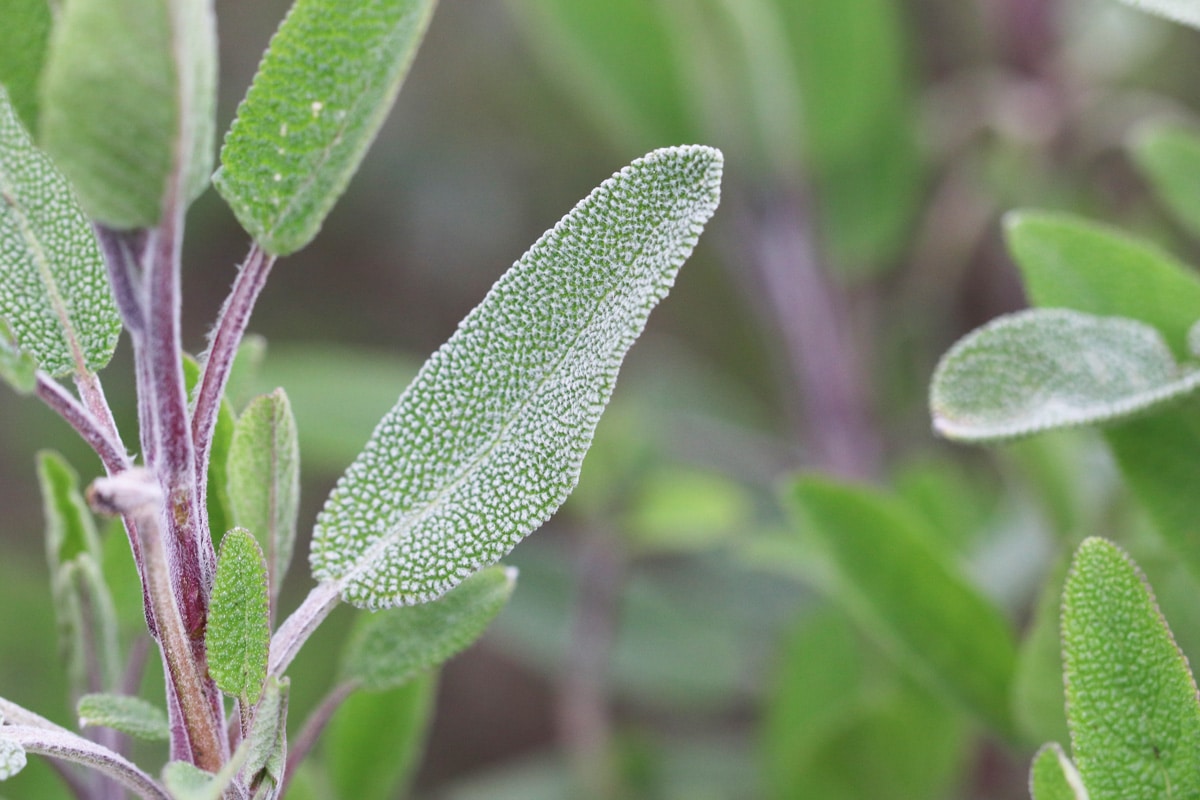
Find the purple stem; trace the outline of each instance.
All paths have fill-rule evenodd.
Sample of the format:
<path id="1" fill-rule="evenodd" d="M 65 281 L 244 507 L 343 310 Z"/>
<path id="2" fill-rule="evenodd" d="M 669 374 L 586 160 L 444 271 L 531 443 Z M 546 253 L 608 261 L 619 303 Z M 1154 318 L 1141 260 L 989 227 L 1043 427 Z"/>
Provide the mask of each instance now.
<path id="1" fill-rule="evenodd" d="M 115 429 L 110 433 L 99 420 L 59 383 L 45 373 L 39 371 L 36 376 L 36 395 L 67 422 L 96 452 L 110 475 L 128 468 L 130 460 L 119 440 L 114 437 Z"/>
<path id="2" fill-rule="evenodd" d="M 340 591 L 334 583 L 321 583 L 312 588 L 302 603 L 280 626 L 273 636 L 270 643 L 270 655 L 269 674 L 281 677 L 305 641 L 336 606 L 340 599 Z"/>

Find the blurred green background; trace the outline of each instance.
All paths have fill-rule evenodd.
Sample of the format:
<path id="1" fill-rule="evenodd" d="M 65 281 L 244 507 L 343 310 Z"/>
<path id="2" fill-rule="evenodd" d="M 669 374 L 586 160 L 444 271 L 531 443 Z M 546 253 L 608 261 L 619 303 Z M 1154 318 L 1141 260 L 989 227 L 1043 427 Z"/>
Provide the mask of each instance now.
<path id="1" fill-rule="evenodd" d="M 250 327 L 268 341 L 262 376 L 241 394 L 284 386 L 299 417 L 304 476 L 302 528 L 414 370 L 529 244 L 605 177 L 653 147 L 693 141 L 724 148 L 724 203 L 628 362 L 575 497 L 507 561 L 522 569 L 516 595 L 486 638 L 442 671 L 433 729 L 411 794 L 424 798 L 1023 798 L 1032 733 L 1058 729 L 1053 707 L 1016 737 L 1000 737 L 918 682 L 828 600 L 829 580 L 795 532 L 775 489 L 788 472 L 814 469 L 890 487 L 919 510 L 942 546 L 1027 639 L 1036 631 L 1039 582 L 1052 567 L 1053 537 L 1144 527 L 1091 434 L 1060 436 L 988 454 L 935 441 L 924 400 L 934 362 L 959 334 L 1025 302 L 1001 240 L 1001 214 L 1024 205 L 1068 210 L 1141 231 L 1194 263 L 1200 250 L 1162 211 L 1132 168 L 1125 144 L 1138 123 L 1155 116 L 1189 120 L 1200 98 L 1200 35 L 1100 0 L 450 0 L 441 5 L 396 107 L 354 181 L 312 246 L 278 264 Z M 67 454 L 87 481 L 100 467 L 48 410 L 0 388 L 0 537 L 0 694 L 69 723 L 47 583 L 33 453 L 48 446 Z M 185 260 L 185 344 L 197 352 L 248 244 L 219 198 L 209 191 L 192 208 Z M 226 127 L 287 2 L 217 2 L 222 52 L 220 130 Z M 321 695 L 350 612 L 342 608 L 293 667 L 292 727 Z M 1185 600 L 1193 589 L 1146 532 L 1138 558 L 1181 619 L 1176 633 L 1196 659 L 1200 622 Z M 103 377 L 128 441 L 135 441 L 127 344 Z M 56 797 L 46 773 L 32 768 L 8 797 Z M 306 569 L 289 574 L 291 603 L 308 588 Z"/>

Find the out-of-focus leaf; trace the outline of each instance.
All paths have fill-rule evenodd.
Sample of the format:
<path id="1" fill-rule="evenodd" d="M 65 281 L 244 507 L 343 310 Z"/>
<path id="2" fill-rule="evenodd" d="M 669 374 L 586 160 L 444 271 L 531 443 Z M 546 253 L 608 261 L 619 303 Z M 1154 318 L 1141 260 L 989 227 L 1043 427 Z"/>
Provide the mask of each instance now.
<path id="1" fill-rule="evenodd" d="M 236 524 L 228 489 L 228 468 L 229 454 L 235 426 L 235 419 L 231 404 L 223 397 L 219 407 L 213 434 L 206 486 L 206 499 L 210 530 L 215 541 Z M 186 354 L 183 360 L 185 385 L 189 393 L 195 392 L 201 371 L 198 362 Z"/>
<path id="2" fill-rule="evenodd" d="M 1131 144 L 1131 150 L 1137 164 L 1161 200 L 1180 223 L 1195 235 L 1200 235 L 1200 137 L 1195 133 L 1172 123 L 1153 123 L 1139 129 Z"/>
<path id="3" fill-rule="evenodd" d="M 253 386 L 260 376 L 267 353 L 267 340 L 258 334 L 247 334 L 239 346 L 229 374 L 225 395 L 234 410 L 241 410 L 250 399 L 257 393 L 253 391 Z"/>
<path id="4" fill-rule="evenodd" d="M 994 493 L 959 463 L 931 458 L 921 458 L 900 466 L 891 481 L 897 493 L 907 505 L 922 516 L 935 545 L 943 546 L 956 553 L 964 553 L 984 528 L 993 511 L 996 500 Z"/>
<path id="5" fill-rule="evenodd" d="M 167 741 L 170 737 L 169 723 L 165 711 L 136 696 L 109 694 L 88 694 L 80 698 L 76 707 L 80 727 L 99 726 L 111 728 L 141 739 L 153 741 Z"/>
<path id="6" fill-rule="evenodd" d="M 51 4 L 46 0 L 6 0 L 0 8 L 5 24 L 0 27 L 0 84 L 6 88 L 18 116 L 27 130 L 36 133 L 38 112 L 37 87 L 53 22 Z"/>
<path id="7" fill-rule="evenodd" d="M 170 3 L 148 0 L 74 0 L 63 5 L 56 21 L 42 79 L 40 141 L 69 178 L 85 210 L 94 219 L 116 229 L 151 227 L 160 220 L 174 171 L 180 169 L 185 200 L 192 200 L 206 187 L 211 170 L 215 120 L 216 26 L 211 0 L 182 0 Z"/>
<path id="8" fill-rule="evenodd" d="M 836 594 L 851 615 L 875 635 L 912 674 L 930 687 L 959 701 L 1002 734 L 1013 730 L 1008 699 L 1016 658 L 1012 633 L 1001 615 L 918 530 L 921 520 L 897 501 L 862 487 L 843 485 L 812 475 L 797 479 L 788 493 L 799 514 L 805 535 L 815 539 L 837 574 Z"/>
<path id="9" fill-rule="evenodd" d="M 0 781 L 6 780 L 20 772 L 26 766 L 27 760 L 26 752 L 20 743 L 4 738 L 2 730 L 0 730 Z"/>
<path id="10" fill-rule="evenodd" d="M 286 723 L 290 682 L 288 678 L 281 679 L 271 676 L 265 685 L 262 701 L 257 705 L 247 744 L 247 757 L 243 769 L 253 787 L 258 791 L 267 792 L 269 797 L 273 797 L 274 787 L 278 787 L 283 779 L 287 753 L 286 746 Z"/>
<path id="11" fill-rule="evenodd" d="M 1033 800 L 1089 800 L 1089 796 L 1076 769 L 1067 757 L 1058 743 L 1050 743 L 1040 748 L 1032 763 L 1030 775 L 1030 789 Z"/>
<path id="12" fill-rule="evenodd" d="M 1200 279 L 1189 269 L 1155 247 L 1117 232 L 1064 215 L 1025 212 L 1009 216 L 1007 222 L 1009 246 L 1022 272 L 1031 301 L 1037 306 L 1061 306 L 1092 314 L 1126 316 L 1157 327 L 1178 359 L 1189 357 L 1188 332 L 1200 315 Z M 1177 409 L 1166 410 L 1107 429 L 1104 434 L 1130 487 L 1149 512 L 1159 530 L 1192 569 L 1200 577 L 1200 494 L 1191 490 L 1193 471 L 1200 468 L 1200 428 L 1192 401 Z"/>
<path id="13" fill-rule="evenodd" d="M 1069 741 L 1069 732 L 1067 728 L 1059 625 L 1062 588 L 1068 563 L 1064 560 L 1049 573 L 1036 605 L 1032 622 L 1020 647 L 1012 691 L 1013 718 L 1020 733 L 1028 742 Z"/>
<path id="14" fill-rule="evenodd" d="M 296 424 L 284 389 L 277 389 L 270 394 L 261 396 L 250 402 L 237 420 L 230 445 L 227 469 L 228 492 L 236 524 L 252 532 L 267 555 L 272 602 L 276 598 L 291 560 L 299 510 L 300 464 Z"/>
<path id="15" fill-rule="evenodd" d="M 0 378 L 9 384 L 17 393 L 30 394 L 36 387 L 36 377 L 37 363 L 31 356 L 20 349 L 10 328 L 4 319 L 0 317 Z"/>
<path id="16" fill-rule="evenodd" d="M 357 692 L 351 695 L 334 716 L 324 737 L 323 753 L 330 780 L 340 800 L 389 800 L 400 795 L 412 776 L 423 746 L 436 695 L 436 673 L 429 673 L 403 686 L 379 693 Z"/>
<path id="17" fill-rule="evenodd" d="M 1200 369 L 1179 368 L 1158 330 L 1147 324 L 1119 317 L 1100 317 L 1064 309 L 1033 309 L 1004 316 L 962 338 L 940 361 L 932 379 L 930 403 L 935 429 L 945 437 L 963 441 L 993 441 L 1056 428 L 1107 422 L 1137 414 L 1192 393 L 1200 386 Z"/>
<path id="18" fill-rule="evenodd" d="M 751 523 L 754 502 L 746 490 L 731 479 L 713 473 L 690 469 L 665 467 L 651 472 L 639 481 L 622 530 L 639 550 L 654 552 L 691 551 L 709 548 L 730 536 L 744 531 Z"/>
<path id="19" fill-rule="evenodd" d="M 805 619 L 795 633 L 787 638 L 775 678 L 764 702 L 762 735 L 765 776 L 769 797 L 787 798 L 802 774 L 812 767 L 812 759 L 828 742 L 845 733 L 862 713 L 862 665 L 856 633 L 843 614 L 824 609 Z"/>
<path id="20" fill-rule="evenodd" d="M 723 160 L 719 151 L 697 145 L 654 151 L 608 179 L 549 231 L 499 280 L 485 299 L 461 324 L 455 335 L 429 359 L 392 411 L 380 423 L 365 450 L 345 472 L 327 500 L 314 529 L 311 563 L 315 579 L 334 584 L 345 601 L 372 609 L 429 601 L 483 566 L 494 563 L 547 518 L 569 494 L 625 354 L 643 328 L 651 309 L 665 295 L 717 204 Z"/>
<path id="21" fill-rule="evenodd" d="M 1128 556 L 1111 543 L 1092 537 L 1079 546 L 1063 593 L 1062 622 L 1068 722 L 1071 730 L 1074 759 L 1092 800 L 1124 800 L 1200 794 L 1200 700 L 1185 658 L 1179 651 L 1147 585 Z"/>
<path id="22" fill-rule="evenodd" d="M 1200 7 L 1192 0 L 1123 0 L 1126 4 L 1194 28 L 1200 28 Z"/>
<path id="23" fill-rule="evenodd" d="M 142 589 L 126 531 L 120 519 L 114 519 L 108 525 L 101 538 L 101 570 L 111 595 L 116 616 L 118 629 L 127 644 L 131 638 L 146 633 L 146 625 Z"/>
<path id="24" fill-rule="evenodd" d="M 96 371 L 109 362 L 120 333 L 121 323 L 110 289 L 102 256 L 89 222 L 76 203 L 71 188 L 46 155 L 35 148 L 17 118 L 4 88 L 0 85 L 0 250 L 5 264 L 0 273 L 0 317 L 6 321 L 18 347 L 48 373 L 55 376 L 82 371 Z"/>
<path id="25" fill-rule="evenodd" d="M 205 638 L 208 652 L 209 672 L 220 690 L 251 705 L 257 703 L 267 674 L 268 650 L 270 635 L 267 568 L 261 549 L 252 534 L 242 528 L 233 528 L 222 539 Z"/>
<path id="26" fill-rule="evenodd" d="M 351 177 L 381 125 L 409 69 L 433 12 L 435 0 L 298 0 L 276 33 L 221 149 L 221 165 L 213 181 L 245 229 L 269 253 L 285 255 L 304 247 L 315 235 Z"/>
<path id="27" fill-rule="evenodd" d="M 367 691 L 383 691 L 405 684 L 466 648 L 477 639 L 506 604 L 516 584 L 516 569 L 495 566 L 480 571 L 437 600 L 416 606 L 393 609 L 370 615 L 360 615 L 359 620 L 347 643 L 342 668 L 342 679 L 354 683 Z"/>

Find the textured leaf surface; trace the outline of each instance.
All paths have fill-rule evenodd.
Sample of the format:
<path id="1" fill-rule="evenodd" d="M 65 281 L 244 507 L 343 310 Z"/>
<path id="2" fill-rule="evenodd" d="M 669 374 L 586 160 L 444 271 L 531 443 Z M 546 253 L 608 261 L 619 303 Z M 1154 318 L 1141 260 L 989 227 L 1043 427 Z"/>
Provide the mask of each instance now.
<path id="1" fill-rule="evenodd" d="M 1057 742 L 1043 746 L 1037 753 L 1032 764 L 1030 776 L 1030 789 L 1033 800 L 1089 800 L 1088 794 L 1077 771 Z"/>
<path id="2" fill-rule="evenodd" d="M 252 400 L 235 423 L 227 464 L 228 492 L 236 525 L 251 531 L 267 555 L 272 596 L 276 596 L 290 564 L 296 532 L 299 503 L 300 467 L 296 425 L 287 396 L 281 388 Z"/>
<path id="3" fill-rule="evenodd" d="M 882 641 L 906 668 L 936 691 L 948 694 L 1000 731 L 1010 732 L 1009 694 L 1016 658 L 1013 636 L 1005 620 L 930 543 L 929 537 L 921 533 L 919 519 L 901 504 L 868 489 L 842 485 L 818 477 L 804 477 L 795 482 L 791 494 L 807 535 L 815 538 L 837 574 L 836 593 L 850 614 Z"/>
<path id="4" fill-rule="evenodd" d="M 37 94 L 38 82 L 53 21 L 50 3 L 46 0 L 5 0 L 0 6 L 0 14 L 6 23 L 0 27 L 0 82 L 8 91 L 12 103 L 26 130 L 37 131 Z"/>
<path id="5" fill-rule="evenodd" d="M 701 146 L 657 150 L 611 177 L 546 234 L 498 282 L 447 343 L 432 356 L 334 488 L 317 520 L 311 558 L 315 578 L 336 583 L 346 601 L 372 609 L 427 601 L 442 594 L 481 567 L 495 562 L 553 513 L 570 492 L 625 353 L 642 330 L 652 307 L 665 295 L 718 201 L 722 159 L 720 152 Z"/>
<path id="6" fill-rule="evenodd" d="M 1195 28 L 1200 28 L 1200 5 L 1193 0 L 1123 0 L 1126 4 L 1140 9 Z"/>
<path id="7" fill-rule="evenodd" d="M 266 251 L 281 256 L 299 249 L 312 239 L 356 168 L 388 111 L 414 57 L 434 8 L 433 0 L 297 0 L 274 37 L 221 150 L 221 167 L 213 181 L 243 226 Z"/>
<path id="8" fill-rule="evenodd" d="M 496 566 L 480 571 L 437 600 L 426 604 L 389 610 L 363 617 L 348 642 L 342 669 L 343 680 L 353 681 L 367 691 L 381 691 L 401 685 L 452 657 L 475 641 L 506 604 L 515 586 L 517 572 L 513 569 Z"/>
<path id="9" fill-rule="evenodd" d="M 433 709 L 437 683 L 436 673 L 430 673 L 400 687 L 381 693 L 358 692 L 351 695 L 334 716 L 325 735 L 323 753 L 330 780 L 338 797 L 359 800 L 388 800 L 403 795 L 402 787 L 413 777 L 425 740 Z"/>
<path id="10" fill-rule="evenodd" d="M 1200 703 L 1193 678 L 1150 591 L 1132 561 L 1113 544 L 1092 537 L 1080 545 L 1064 591 L 1062 625 L 1068 720 L 1071 729 L 1074 760 L 1093 800 L 1148 800 L 1166 797 L 1188 797 L 1200 795 Z"/>
<path id="11" fill-rule="evenodd" d="M 100 726 L 111 728 L 141 739 L 153 741 L 168 741 L 170 734 L 169 723 L 165 711 L 138 697 L 125 695 L 105 694 L 89 694 L 80 698 L 76 707 L 80 727 Z"/>
<path id="12" fill-rule="evenodd" d="M 211 609 L 206 634 L 210 673 L 219 688 L 227 694 L 246 699 L 252 704 L 257 703 L 266 677 L 270 634 L 267 568 L 261 549 L 252 534 L 241 528 L 235 528 L 223 536 L 211 600 Z"/>
<path id="13" fill-rule="evenodd" d="M 277 786 L 282 782 L 286 759 L 286 723 L 290 682 L 287 678 L 280 679 L 272 675 L 266 683 L 261 703 L 256 707 L 253 723 L 247 741 L 247 754 L 244 770 L 252 782 L 262 785 Z"/>
<path id="14" fill-rule="evenodd" d="M 3 731 L 0 729 L 0 780 L 6 780 L 17 774 L 26 766 L 27 760 L 25 749 L 17 742 L 3 738 Z"/>
<path id="15" fill-rule="evenodd" d="M 1200 235 L 1200 138 L 1194 131 L 1169 123 L 1155 123 L 1139 130 L 1132 143 L 1131 149 L 1136 162 L 1161 200 L 1180 222 L 1194 235 Z"/>
<path id="16" fill-rule="evenodd" d="M 117 229 L 153 226 L 159 221 L 181 138 L 187 135 L 186 196 L 191 200 L 205 187 L 211 167 L 215 119 L 215 21 L 210 0 L 74 0 L 64 4 L 56 23 L 43 77 L 40 141 L 70 179 L 86 211 L 94 219 Z"/>
<path id="17" fill-rule="evenodd" d="M 46 155 L 36 149 L 16 118 L 5 91 L 0 86 L 0 265 L 0 317 L 6 321 L 20 348 L 51 375 L 63 375 L 77 369 L 98 370 L 110 360 L 122 327 L 111 293 L 102 257 L 87 219 L 77 205 L 67 183 Z"/>
<path id="18" fill-rule="evenodd" d="M 931 407 L 935 430 L 950 438 L 967 441 L 984 441 L 1013 437 L 1056 428 L 1104 422 L 1135 414 L 1195 391 L 1200 384 L 1200 370 L 1181 370 L 1157 329 L 1143 323 L 1119 317 L 1099 317 L 1062 309 L 1035 309 L 1004 316 L 962 338 L 941 360 L 932 378 Z"/>

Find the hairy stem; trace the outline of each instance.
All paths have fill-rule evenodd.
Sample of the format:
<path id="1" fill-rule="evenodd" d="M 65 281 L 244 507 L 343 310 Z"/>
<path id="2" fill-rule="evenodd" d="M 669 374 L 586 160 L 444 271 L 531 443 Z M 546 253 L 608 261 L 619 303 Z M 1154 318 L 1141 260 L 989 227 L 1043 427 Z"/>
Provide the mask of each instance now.
<path id="1" fill-rule="evenodd" d="M 272 638 L 270 645 L 269 675 L 281 677 L 305 641 L 336 606 L 340 599 L 339 590 L 333 583 L 325 582 L 314 587 L 302 603 L 280 626 Z"/>
<path id="2" fill-rule="evenodd" d="M 84 738 L 63 729 L 56 730 L 22 725 L 5 725 L 4 737 L 20 744 L 26 751 L 78 764 L 95 770 L 116 781 L 139 796 L 148 800 L 172 800 L 166 791 L 148 775 L 120 755 Z"/>
<path id="3" fill-rule="evenodd" d="M 35 393 L 44 403 L 62 417 L 95 451 L 110 475 L 127 468 L 130 464 L 129 458 L 119 440 L 114 436 L 116 427 L 111 431 L 86 408 L 64 387 L 44 372 L 37 371 Z"/>

